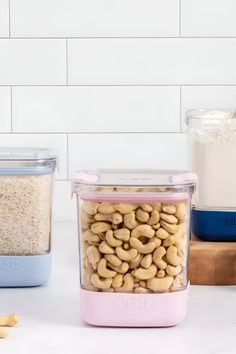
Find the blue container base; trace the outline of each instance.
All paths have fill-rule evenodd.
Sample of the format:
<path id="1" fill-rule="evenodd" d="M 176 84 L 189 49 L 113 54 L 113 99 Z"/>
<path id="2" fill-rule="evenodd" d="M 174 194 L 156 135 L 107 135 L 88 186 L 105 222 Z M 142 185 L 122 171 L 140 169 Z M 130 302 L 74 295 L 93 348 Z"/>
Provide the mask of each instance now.
<path id="1" fill-rule="evenodd" d="M 0 256 L 0 287 L 27 287 L 38 286 L 43 284 L 47 282 L 50 276 L 51 270 L 51 261 L 52 257 L 51 252 L 43 255 L 27 256 Z"/>
<path id="2" fill-rule="evenodd" d="M 236 212 L 232 211 L 212 211 L 192 209 L 191 215 L 192 233 L 199 238 L 206 241 L 227 241 L 231 242 L 236 241 Z"/>

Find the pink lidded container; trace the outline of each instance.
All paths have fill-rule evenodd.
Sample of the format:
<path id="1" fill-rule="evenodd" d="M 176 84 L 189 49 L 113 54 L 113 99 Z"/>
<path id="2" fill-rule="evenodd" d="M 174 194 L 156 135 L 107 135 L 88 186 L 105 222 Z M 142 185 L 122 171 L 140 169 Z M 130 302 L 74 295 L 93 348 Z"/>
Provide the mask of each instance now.
<path id="1" fill-rule="evenodd" d="M 79 236 L 80 264 L 80 297 L 81 313 L 85 322 L 94 325 L 103 326 L 158 327 L 175 325 L 182 321 L 186 314 L 189 282 L 188 277 L 188 260 L 190 221 L 190 210 L 191 198 L 196 188 L 196 175 L 190 172 L 182 171 L 140 170 L 97 170 L 77 172 L 74 176 L 72 183 L 72 193 L 77 195 Z"/>

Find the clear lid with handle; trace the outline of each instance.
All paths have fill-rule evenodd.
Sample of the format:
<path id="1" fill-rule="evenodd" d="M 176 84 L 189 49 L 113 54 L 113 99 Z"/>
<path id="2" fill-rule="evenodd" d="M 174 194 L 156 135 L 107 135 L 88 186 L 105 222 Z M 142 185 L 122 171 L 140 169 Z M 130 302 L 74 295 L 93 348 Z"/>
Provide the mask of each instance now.
<path id="1" fill-rule="evenodd" d="M 15 174 L 46 173 L 54 170 L 57 164 L 57 155 L 55 151 L 50 149 L 36 148 L 14 147 L 0 148 L 0 175 L 9 174 Z"/>
<path id="2" fill-rule="evenodd" d="M 164 196 L 168 199 L 169 197 L 173 198 L 173 193 L 177 194 L 175 198 L 184 199 L 194 192 L 197 180 L 197 176 L 193 173 L 189 171 L 163 170 L 128 170 L 100 169 L 102 170 L 88 171 L 80 171 L 75 173 L 72 180 L 72 193 L 77 193 L 81 199 L 100 200 L 112 200 L 113 198 L 123 200 L 132 199 L 149 198 L 153 200 L 157 198 L 161 195 L 163 199 Z"/>

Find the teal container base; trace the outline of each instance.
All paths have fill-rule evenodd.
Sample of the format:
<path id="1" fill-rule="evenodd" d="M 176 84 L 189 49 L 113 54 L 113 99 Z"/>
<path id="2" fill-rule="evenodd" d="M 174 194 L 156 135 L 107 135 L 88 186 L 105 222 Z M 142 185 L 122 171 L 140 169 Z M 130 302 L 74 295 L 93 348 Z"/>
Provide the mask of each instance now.
<path id="1" fill-rule="evenodd" d="M 48 281 L 51 271 L 51 263 L 52 257 L 51 252 L 43 255 L 27 256 L 0 256 L 0 287 L 25 287 L 38 286 L 43 284 Z"/>
<path id="2" fill-rule="evenodd" d="M 236 211 L 213 211 L 192 209 L 191 216 L 192 233 L 199 238 L 206 241 L 225 241 L 232 242 L 236 241 Z"/>

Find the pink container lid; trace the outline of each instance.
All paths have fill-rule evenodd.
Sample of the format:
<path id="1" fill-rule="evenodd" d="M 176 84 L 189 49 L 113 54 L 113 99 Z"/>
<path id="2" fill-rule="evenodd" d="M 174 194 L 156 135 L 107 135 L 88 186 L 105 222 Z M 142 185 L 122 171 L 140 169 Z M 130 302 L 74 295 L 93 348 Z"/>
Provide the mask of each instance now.
<path id="1" fill-rule="evenodd" d="M 197 180 L 196 174 L 189 171 L 161 170 L 116 170 L 111 170 L 80 171 L 75 173 L 72 180 L 72 197 L 74 193 L 78 194 L 81 199 L 93 201 L 136 202 L 151 201 L 153 202 L 161 200 L 165 202 L 172 201 L 179 201 L 188 199 L 195 191 Z M 103 191 L 103 188 L 114 188 L 114 190 Z M 157 190 L 160 188 L 165 188 L 165 191 Z M 123 190 L 127 187 L 127 191 Z"/>

